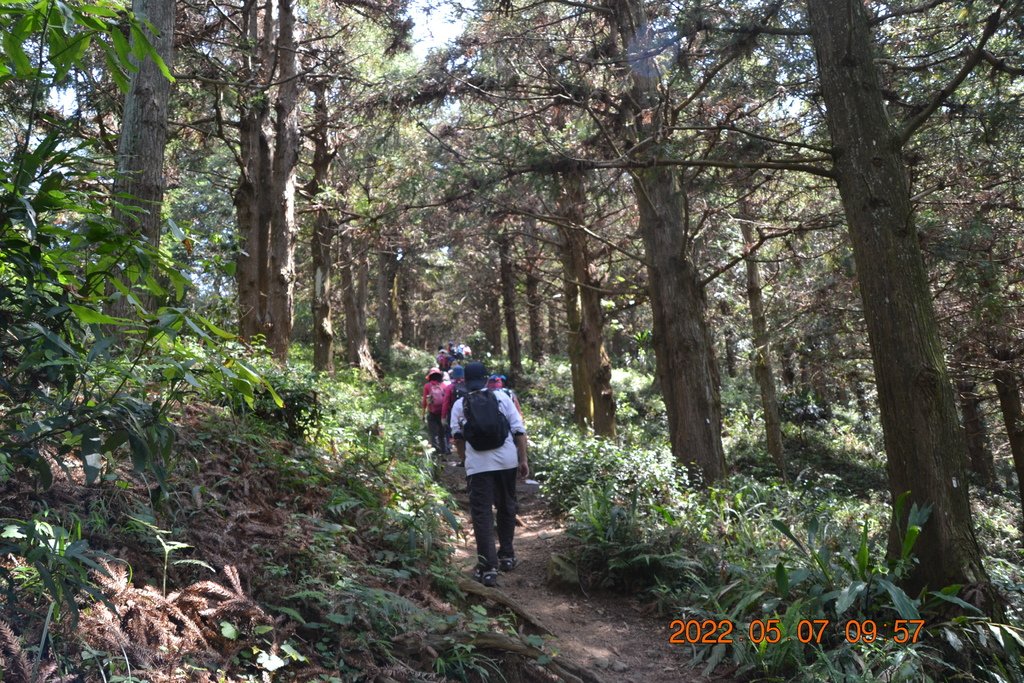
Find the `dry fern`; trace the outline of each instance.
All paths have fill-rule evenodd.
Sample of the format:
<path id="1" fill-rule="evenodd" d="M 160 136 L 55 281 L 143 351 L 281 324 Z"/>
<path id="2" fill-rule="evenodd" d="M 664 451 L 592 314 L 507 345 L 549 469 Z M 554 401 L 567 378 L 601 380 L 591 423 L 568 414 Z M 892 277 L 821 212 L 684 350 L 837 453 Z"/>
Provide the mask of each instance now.
<path id="1" fill-rule="evenodd" d="M 31 671 L 26 654 L 22 648 L 20 642 L 9 625 L 0 620 L 0 662 L 3 666 L 4 676 L 9 676 L 15 681 L 29 681 Z"/>

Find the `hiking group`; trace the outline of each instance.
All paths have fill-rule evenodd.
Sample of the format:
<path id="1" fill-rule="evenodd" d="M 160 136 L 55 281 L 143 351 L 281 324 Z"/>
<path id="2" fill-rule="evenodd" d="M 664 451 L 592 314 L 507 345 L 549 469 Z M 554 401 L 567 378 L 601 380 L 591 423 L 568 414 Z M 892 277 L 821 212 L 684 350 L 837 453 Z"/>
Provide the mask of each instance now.
<path id="1" fill-rule="evenodd" d="M 529 473 L 525 427 L 518 399 L 510 389 L 504 387 L 505 378 L 501 375 L 489 375 L 483 363 L 471 362 L 464 366 L 454 364 L 446 373 L 438 365 L 427 372 L 420 408 L 436 455 L 450 455 L 452 443 L 458 458 L 458 465 L 465 468 L 469 495 L 470 513 L 477 549 L 477 562 L 473 577 L 487 587 L 497 586 L 498 571 L 511 571 L 517 564 L 513 543 L 518 507 L 516 492 L 517 477 L 525 478 Z M 497 547 L 495 543 L 495 527 L 497 532 Z"/>

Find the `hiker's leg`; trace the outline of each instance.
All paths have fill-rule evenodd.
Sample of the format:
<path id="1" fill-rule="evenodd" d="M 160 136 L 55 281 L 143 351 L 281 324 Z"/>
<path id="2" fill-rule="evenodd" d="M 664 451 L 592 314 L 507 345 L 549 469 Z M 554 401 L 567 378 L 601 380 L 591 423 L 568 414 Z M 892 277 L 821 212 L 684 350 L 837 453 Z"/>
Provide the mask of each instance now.
<path id="1" fill-rule="evenodd" d="M 498 558 L 509 558 L 514 557 L 513 541 L 518 507 L 516 494 L 517 468 L 495 472 L 495 500 L 497 511 L 497 530 L 499 546 L 497 554 Z"/>
<path id="2" fill-rule="evenodd" d="M 440 414 L 428 413 L 427 417 L 428 423 L 428 428 L 430 441 L 436 453 L 440 454 L 444 452 L 442 440 L 443 436 L 443 428 L 441 422 L 441 418 Z"/>
<path id="3" fill-rule="evenodd" d="M 469 497 L 472 522 L 477 548 L 478 566 L 487 569 L 497 569 L 497 556 L 493 532 L 494 524 L 493 504 L 494 506 L 496 483 L 495 472 L 483 472 L 468 476 Z"/>

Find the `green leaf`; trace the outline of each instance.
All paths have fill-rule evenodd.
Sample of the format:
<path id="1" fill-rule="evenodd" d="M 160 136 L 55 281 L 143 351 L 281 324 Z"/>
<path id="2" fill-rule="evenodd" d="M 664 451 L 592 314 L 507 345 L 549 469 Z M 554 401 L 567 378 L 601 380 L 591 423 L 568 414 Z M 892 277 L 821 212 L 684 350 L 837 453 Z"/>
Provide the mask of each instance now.
<path id="1" fill-rule="evenodd" d="M 920 619 L 920 615 L 914 603 L 903 590 L 895 585 L 890 580 L 879 578 L 875 581 L 888 592 L 893 602 L 893 605 L 902 619 Z"/>
<path id="2" fill-rule="evenodd" d="M 296 650 L 290 643 L 286 641 L 286 642 L 281 645 L 281 649 L 293 660 L 298 661 L 307 661 L 307 658 Z"/>
<path id="3" fill-rule="evenodd" d="M 859 577 L 863 580 L 867 578 L 867 569 L 869 558 L 868 535 L 868 522 L 864 520 L 860 544 L 856 557 L 856 563 Z"/>
<path id="4" fill-rule="evenodd" d="M 237 640 L 240 634 L 236 627 L 231 623 L 223 620 L 220 624 L 220 632 L 223 637 L 229 640 Z"/>
<path id="5" fill-rule="evenodd" d="M 185 239 L 185 234 L 175 221 L 174 222 L 173 218 L 168 217 L 167 220 L 170 231 L 173 237 L 179 242 Z"/>
<path id="6" fill-rule="evenodd" d="M 119 29 L 112 30 L 110 35 L 119 64 L 122 68 L 130 65 L 130 48 L 128 40 Z"/>
<path id="7" fill-rule="evenodd" d="M 783 598 L 787 598 L 789 591 L 789 581 L 788 572 L 785 566 L 782 562 L 779 562 L 776 567 L 775 572 L 775 578 L 779 596 Z"/>
<path id="8" fill-rule="evenodd" d="M 237 339 L 235 335 L 220 328 L 205 317 L 196 315 L 197 319 L 208 329 L 216 335 L 224 339 L 231 340 Z"/>
<path id="9" fill-rule="evenodd" d="M 83 13 L 88 15 L 118 19 L 118 13 L 111 8 L 97 5 L 87 5 L 79 6 L 78 10 Z"/>
<path id="10" fill-rule="evenodd" d="M 771 524 L 788 538 L 802 551 L 806 553 L 806 550 L 803 545 L 795 536 L 787 524 L 779 519 L 772 519 Z"/>
<path id="11" fill-rule="evenodd" d="M 975 606 L 965 601 L 953 594 L 949 594 L 941 591 L 936 591 L 929 594 L 945 602 L 953 604 L 971 613 L 973 613 L 979 616 L 984 616 L 984 613 Z"/>
<path id="12" fill-rule="evenodd" d="M 19 77 L 26 78 L 31 76 L 34 71 L 28 56 L 25 52 L 22 46 L 21 39 L 13 32 L 5 32 L 2 42 L 4 51 L 11 61 L 16 73 Z"/>
<path id="13" fill-rule="evenodd" d="M 916 525 L 911 525 L 908 528 L 904 538 L 901 550 L 901 559 L 907 559 L 921 531 L 921 527 Z"/>
<path id="14" fill-rule="evenodd" d="M 96 310 L 82 306 L 73 304 L 68 304 L 68 308 L 73 312 L 75 316 L 83 325 L 98 324 L 120 324 L 127 323 L 127 320 L 113 317 Z"/>
<path id="15" fill-rule="evenodd" d="M 846 587 L 840 592 L 836 602 L 835 611 L 836 609 L 836 616 L 841 616 L 853 603 L 856 599 L 866 588 L 867 584 L 862 581 L 855 581 Z"/>

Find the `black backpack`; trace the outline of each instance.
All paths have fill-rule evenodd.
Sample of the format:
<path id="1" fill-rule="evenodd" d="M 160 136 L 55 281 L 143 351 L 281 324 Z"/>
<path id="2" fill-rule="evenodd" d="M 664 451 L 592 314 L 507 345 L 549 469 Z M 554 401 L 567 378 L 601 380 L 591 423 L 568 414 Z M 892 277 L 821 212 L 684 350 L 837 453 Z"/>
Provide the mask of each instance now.
<path id="1" fill-rule="evenodd" d="M 492 391 L 485 389 L 468 394 L 463 400 L 463 410 L 465 421 L 462 428 L 462 435 L 476 451 L 487 451 L 499 448 L 506 440 L 510 431 L 510 426 L 507 418 L 500 410 L 498 400 Z"/>

